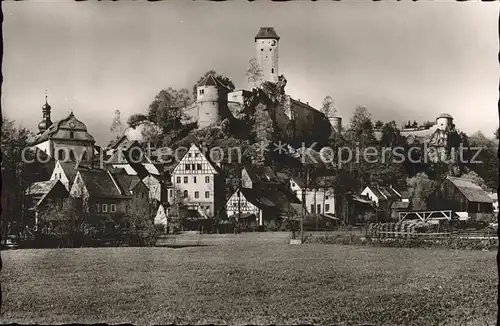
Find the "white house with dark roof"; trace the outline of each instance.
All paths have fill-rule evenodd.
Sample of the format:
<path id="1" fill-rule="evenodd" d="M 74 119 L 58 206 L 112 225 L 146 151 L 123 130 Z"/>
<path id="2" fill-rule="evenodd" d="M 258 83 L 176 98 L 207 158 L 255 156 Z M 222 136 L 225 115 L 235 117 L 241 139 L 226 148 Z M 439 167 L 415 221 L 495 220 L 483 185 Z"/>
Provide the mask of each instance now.
<path id="1" fill-rule="evenodd" d="M 321 179 L 323 178 L 316 178 L 307 185 L 305 179 L 294 175 L 289 181 L 289 187 L 301 202 L 305 196 L 305 206 L 308 212 L 311 214 L 335 215 L 335 207 L 334 188 L 330 185 L 326 185 Z"/>
<path id="2" fill-rule="evenodd" d="M 172 172 L 171 176 L 172 188 L 169 189 L 168 200 L 171 205 L 180 204 L 190 209 L 197 209 L 204 215 L 211 217 L 216 215 L 224 201 L 224 186 L 221 171 L 217 164 L 211 162 L 203 153 L 198 146 L 192 144 L 189 149 L 175 167 Z"/>

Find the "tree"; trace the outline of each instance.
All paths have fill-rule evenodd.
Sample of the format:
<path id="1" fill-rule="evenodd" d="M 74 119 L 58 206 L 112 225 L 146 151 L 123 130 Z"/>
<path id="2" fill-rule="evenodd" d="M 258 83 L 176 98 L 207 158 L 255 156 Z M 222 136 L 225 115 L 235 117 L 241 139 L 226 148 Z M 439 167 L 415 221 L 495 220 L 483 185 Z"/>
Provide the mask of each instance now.
<path id="1" fill-rule="evenodd" d="M 383 121 L 379 120 L 377 120 L 374 125 L 374 128 L 377 129 L 382 129 L 383 125 L 384 125 Z"/>
<path id="2" fill-rule="evenodd" d="M 148 120 L 148 118 L 146 115 L 142 114 L 132 114 L 127 121 L 127 123 L 130 127 L 134 127 L 136 126 L 143 121 Z"/>
<path id="3" fill-rule="evenodd" d="M 2 117 L 1 136 L 1 148 L 2 204 L 1 231 L 2 239 L 6 239 L 6 235 L 11 227 L 15 227 L 18 232 L 23 229 L 26 222 L 24 216 L 27 208 L 25 204 L 25 189 L 34 181 L 40 177 L 37 168 L 41 165 L 36 161 L 33 163 L 27 163 L 34 158 L 35 151 L 25 151 L 23 160 L 23 150 L 29 146 L 30 139 L 33 135 L 28 129 L 14 126 L 15 122 Z"/>
<path id="4" fill-rule="evenodd" d="M 168 138 L 168 142 L 174 140 L 181 135 L 184 130 L 186 129 L 183 123 L 185 119 L 182 109 L 191 103 L 192 99 L 191 95 L 187 89 L 176 90 L 170 87 L 160 91 L 155 97 L 148 109 L 148 119 L 157 125 L 162 131 L 166 138 Z"/>
<path id="5" fill-rule="evenodd" d="M 391 147 L 399 146 L 403 146 L 405 143 L 404 137 L 402 137 L 400 132 L 394 120 L 383 125 L 382 130 L 382 137 L 379 143 L 383 146 L 393 148 Z"/>
<path id="6" fill-rule="evenodd" d="M 258 86 L 262 80 L 263 74 L 263 72 L 258 63 L 258 61 L 256 58 L 252 58 L 249 62 L 249 67 L 246 72 L 246 77 L 247 75 L 248 82 L 253 84 L 253 87 L 258 87 Z"/>
<path id="7" fill-rule="evenodd" d="M 75 198 L 69 197 L 61 206 L 54 203 L 51 204 L 40 213 L 40 225 L 41 233 L 44 234 L 55 236 L 61 240 L 63 246 L 73 247 L 77 247 L 81 245 L 83 240 L 84 228 L 89 216 L 89 211 L 85 206 L 84 198 Z"/>
<path id="8" fill-rule="evenodd" d="M 351 133 L 351 139 L 354 140 L 359 141 L 359 143 L 363 145 L 367 145 L 374 142 L 375 139 L 373 129 L 373 124 L 371 119 L 371 115 L 366 108 L 362 106 L 357 106 L 352 116 L 350 122 L 349 132 Z"/>
<path id="9" fill-rule="evenodd" d="M 494 139 L 489 139 L 480 132 L 478 132 L 468 137 L 468 141 L 471 147 L 471 157 L 476 156 L 469 164 L 466 164 L 468 169 L 477 173 L 484 181 L 489 188 L 495 189 L 498 187 L 499 179 L 498 150 L 498 143 Z"/>
<path id="10" fill-rule="evenodd" d="M 327 96 L 323 99 L 322 106 L 322 107 L 320 111 L 327 117 L 332 117 L 336 115 L 337 111 L 335 104 L 331 96 Z"/>
<path id="11" fill-rule="evenodd" d="M 462 175 L 461 178 L 467 179 L 472 181 L 476 184 L 478 185 L 484 190 L 488 192 L 490 192 L 492 189 L 486 185 L 486 184 L 483 178 L 480 177 L 477 173 L 473 171 L 469 171 L 468 173 Z"/>
<path id="12" fill-rule="evenodd" d="M 437 182 L 432 180 L 424 173 L 419 173 L 415 176 L 407 179 L 407 183 L 409 187 L 410 199 L 413 210 L 425 210 L 427 207 L 427 199 L 436 188 L 437 186 Z"/>
<path id="13" fill-rule="evenodd" d="M 218 74 L 215 70 L 212 69 L 208 71 L 201 77 L 200 77 L 193 87 L 193 95 L 196 99 L 197 90 L 197 86 L 201 81 L 209 75 L 213 76 L 224 85 L 231 91 L 235 90 L 235 86 L 232 80 L 227 77 L 223 75 Z"/>

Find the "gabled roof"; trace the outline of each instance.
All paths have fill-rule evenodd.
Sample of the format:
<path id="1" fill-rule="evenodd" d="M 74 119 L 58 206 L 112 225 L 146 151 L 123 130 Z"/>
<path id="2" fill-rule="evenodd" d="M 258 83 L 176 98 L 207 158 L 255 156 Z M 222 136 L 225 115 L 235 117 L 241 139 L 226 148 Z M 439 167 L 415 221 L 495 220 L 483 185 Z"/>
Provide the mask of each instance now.
<path id="1" fill-rule="evenodd" d="M 42 181 L 36 182 L 32 184 L 26 189 L 25 194 L 30 195 L 42 195 L 48 193 L 55 185 L 60 180 L 49 180 L 47 181 Z"/>
<path id="2" fill-rule="evenodd" d="M 180 164 L 184 164 L 189 157 L 187 153 L 196 154 L 196 153 L 200 154 L 199 157 L 203 158 L 206 162 L 210 164 L 210 165 L 213 169 L 214 173 L 220 173 L 221 171 L 220 167 L 215 163 L 214 163 L 206 156 L 204 154 L 196 144 L 191 144 L 190 148 L 189 149 L 183 156 L 175 166 L 173 170 L 173 174 L 175 171 Z"/>
<path id="3" fill-rule="evenodd" d="M 77 173 L 77 169 L 78 167 L 76 163 L 74 162 L 70 162 L 58 161 L 59 166 L 60 165 L 69 181 L 70 185 L 73 182 Z"/>
<path id="4" fill-rule="evenodd" d="M 367 186 L 374 194 L 380 200 L 396 200 L 401 198 L 400 194 L 391 187 L 385 186 Z"/>
<path id="5" fill-rule="evenodd" d="M 118 184 L 126 194 L 130 193 L 130 191 L 134 189 L 141 181 L 141 180 L 138 176 L 122 174 L 115 174 L 117 175 L 113 175 L 113 176 Z"/>
<path id="6" fill-rule="evenodd" d="M 78 174 L 79 173 L 83 180 L 85 186 L 91 197 L 104 198 L 123 198 L 130 196 L 127 194 L 122 194 L 122 192 L 118 185 L 117 181 L 113 179 L 112 175 L 108 171 L 100 170 L 94 169 L 96 170 L 79 170 Z"/>
<path id="7" fill-rule="evenodd" d="M 245 167 L 244 167 L 250 179 L 253 183 L 280 183 L 280 181 L 278 177 L 271 167 L 267 166 L 247 166 Z"/>
<path id="8" fill-rule="evenodd" d="M 67 198 L 69 194 L 67 190 L 62 183 L 58 180 L 50 180 L 48 181 L 44 181 L 36 182 L 26 189 L 25 194 L 31 196 L 38 196 L 42 195 L 41 197 L 35 205 L 35 207 L 39 206 L 45 199 L 54 189 L 59 188 L 62 194 L 64 194 L 63 198 Z"/>
<path id="9" fill-rule="evenodd" d="M 292 203 L 300 204 L 300 200 L 294 195 L 290 192 L 284 187 L 276 186 L 269 186 L 271 187 L 248 188 L 241 188 L 239 189 L 246 199 L 253 204 L 258 207 L 264 209 L 269 208 L 273 208 L 284 212 L 293 208 L 289 205 Z"/>
<path id="10" fill-rule="evenodd" d="M 279 40 L 280 38 L 277 34 L 273 27 L 261 27 L 258 33 L 255 37 L 255 40 L 260 39 L 274 39 Z"/>
<path id="11" fill-rule="evenodd" d="M 204 78 L 197 86 L 214 86 L 219 88 L 221 87 L 226 89 L 229 90 L 229 88 L 221 82 L 215 77 L 211 74 L 210 74 Z"/>
<path id="12" fill-rule="evenodd" d="M 474 202 L 492 203 L 493 201 L 486 191 L 485 191 L 478 185 L 470 179 L 447 176 L 447 180 L 449 180 L 469 201 Z"/>

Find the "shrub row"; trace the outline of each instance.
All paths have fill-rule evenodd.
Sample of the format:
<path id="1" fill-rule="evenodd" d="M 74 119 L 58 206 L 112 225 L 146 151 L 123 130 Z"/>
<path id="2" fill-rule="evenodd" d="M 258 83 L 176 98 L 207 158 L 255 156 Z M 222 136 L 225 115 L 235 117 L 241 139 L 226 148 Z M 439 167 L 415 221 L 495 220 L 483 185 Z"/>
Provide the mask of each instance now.
<path id="1" fill-rule="evenodd" d="M 435 248 L 448 249 L 471 250 L 496 250 L 498 247 L 498 239 L 470 239 L 453 237 L 445 239 L 435 239 L 413 238 L 406 239 L 390 238 L 383 238 L 385 239 L 365 237 L 357 235 L 345 235 L 339 234 L 332 236 L 309 236 L 304 239 L 306 243 L 340 244 L 347 245 L 362 245 L 382 247 L 416 248 Z"/>

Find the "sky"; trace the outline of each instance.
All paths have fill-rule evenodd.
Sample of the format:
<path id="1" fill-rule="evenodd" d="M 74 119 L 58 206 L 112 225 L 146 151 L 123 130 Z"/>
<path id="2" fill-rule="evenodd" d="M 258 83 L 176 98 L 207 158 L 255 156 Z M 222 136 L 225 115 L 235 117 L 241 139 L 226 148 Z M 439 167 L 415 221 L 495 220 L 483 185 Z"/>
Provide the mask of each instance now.
<path id="1" fill-rule="evenodd" d="M 365 106 L 375 120 L 396 121 L 399 125 L 408 120 L 433 121 L 442 111 L 451 114 L 457 127 L 469 134 L 479 130 L 490 137 L 498 125 L 499 51 L 498 37 L 499 3 L 389 2 L 354 1 L 334 2 L 227 2 L 177 1 L 155 2 L 70 2 L 40 1 L 2 2 L 4 16 L 3 35 L 4 45 L 2 99 L 2 115 L 36 131 L 47 89 L 53 121 L 66 117 L 72 110 L 77 118 L 85 123 L 98 144 L 106 144 L 111 137 L 109 130 L 116 109 L 120 110 L 123 124 L 132 113 L 145 113 L 156 93 L 167 87 L 191 89 L 200 76 L 212 68 L 232 79 L 237 88 L 249 88 L 245 73 L 250 59 L 255 56 L 254 38 L 260 27 L 273 26 L 281 39 L 279 43 L 279 73 L 287 78 L 286 93 L 319 109 L 324 96 L 331 95 L 345 126 L 357 105 Z"/>

